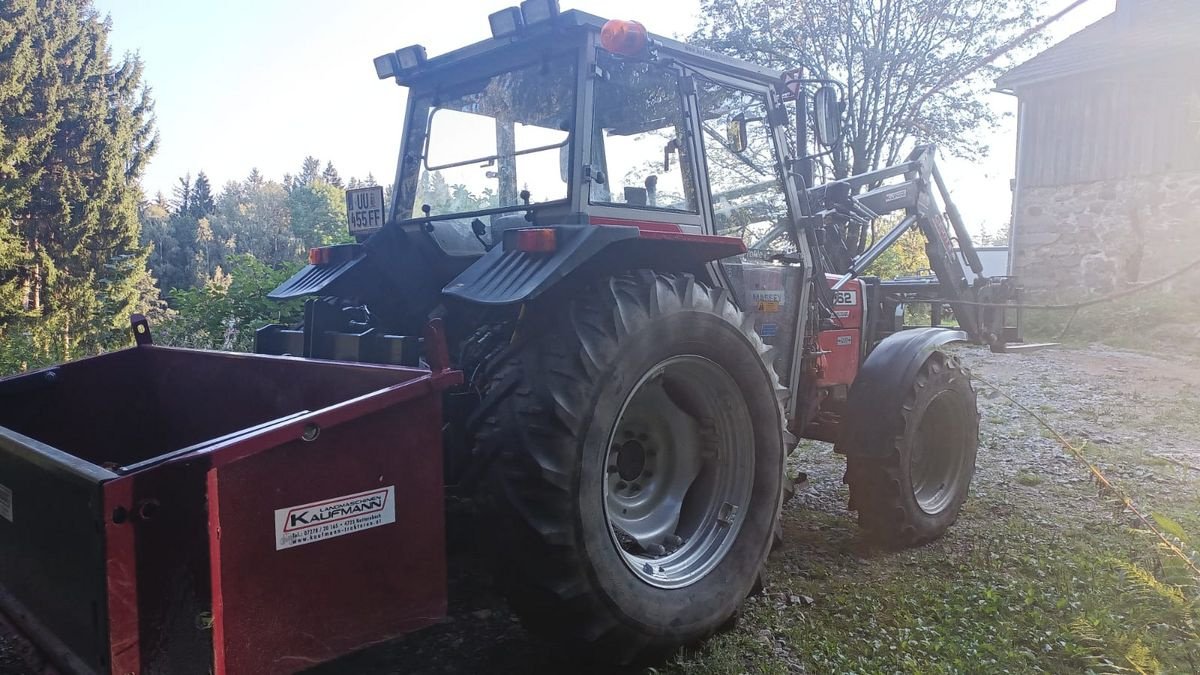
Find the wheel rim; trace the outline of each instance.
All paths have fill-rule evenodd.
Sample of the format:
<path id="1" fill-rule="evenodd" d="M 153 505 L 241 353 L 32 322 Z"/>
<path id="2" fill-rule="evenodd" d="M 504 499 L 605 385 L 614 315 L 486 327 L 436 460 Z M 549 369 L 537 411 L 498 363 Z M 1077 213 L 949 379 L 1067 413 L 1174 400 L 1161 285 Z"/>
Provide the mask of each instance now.
<path id="1" fill-rule="evenodd" d="M 936 515 L 947 508 L 963 488 L 965 458 L 963 450 L 965 441 L 964 430 L 970 426 L 962 410 L 947 393 L 943 392 L 932 399 L 925 410 L 917 429 L 910 464 L 910 474 L 915 498 L 920 508 L 929 515 Z"/>
<path id="2" fill-rule="evenodd" d="M 754 438 L 751 417 L 736 381 L 714 361 L 693 354 L 666 359 L 647 371 L 626 398 L 609 439 L 605 459 L 605 514 L 613 544 L 628 567 L 643 581 L 659 588 L 679 588 L 699 581 L 721 561 L 738 535 L 752 495 L 754 467 Z"/>

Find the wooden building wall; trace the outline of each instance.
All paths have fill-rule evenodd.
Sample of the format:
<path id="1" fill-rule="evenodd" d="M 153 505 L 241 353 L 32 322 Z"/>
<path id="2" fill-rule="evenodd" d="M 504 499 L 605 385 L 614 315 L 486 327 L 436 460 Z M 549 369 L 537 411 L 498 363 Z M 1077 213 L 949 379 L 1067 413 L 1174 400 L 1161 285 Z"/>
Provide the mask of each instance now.
<path id="1" fill-rule="evenodd" d="M 1025 86 L 1017 92 L 1022 102 L 1021 145 L 1018 149 L 1018 175 L 1022 187 L 1046 187 L 1175 172 L 1200 170 L 1200 63 L 1175 62 L 1122 71 L 1077 76 L 1045 84 Z"/>

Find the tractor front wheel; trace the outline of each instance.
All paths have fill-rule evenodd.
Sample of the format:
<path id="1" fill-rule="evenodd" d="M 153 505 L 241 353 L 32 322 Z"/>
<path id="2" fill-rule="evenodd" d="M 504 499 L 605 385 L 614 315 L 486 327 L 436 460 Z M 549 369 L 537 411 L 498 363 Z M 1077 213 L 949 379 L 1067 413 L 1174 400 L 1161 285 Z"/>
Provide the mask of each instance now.
<path id="1" fill-rule="evenodd" d="M 976 398 L 969 375 L 956 357 L 936 351 L 923 363 L 897 411 L 871 411 L 870 416 L 879 421 L 894 419 L 902 425 L 891 434 L 892 446 L 885 448 L 844 448 L 848 455 L 846 477 L 850 490 L 850 507 L 858 511 L 860 524 L 870 538 L 891 548 L 919 545 L 941 536 L 956 520 L 967 495 L 974 472 L 978 443 L 978 416 Z"/>
<path id="2" fill-rule="evenodd" d="M 708 288 L 685 275 L 656 275 L 647 272 L 606 279 L 528 329 L 541 331 L 497 370 L 488 390 L 503 396 L 479 433 L 479 452 L 494 458 L 489 487 L 498 581 L 528 628 L 589 647 L 595 656 L 622 663 L 657 657 L 709 635 L 731 618 L 757 583 L 772 542 L 781 497 L 784 450 L 779 389 L 775 375 L 761 357 L 762 342 L 743 326 L 742 316 L 723 291 Z"/>

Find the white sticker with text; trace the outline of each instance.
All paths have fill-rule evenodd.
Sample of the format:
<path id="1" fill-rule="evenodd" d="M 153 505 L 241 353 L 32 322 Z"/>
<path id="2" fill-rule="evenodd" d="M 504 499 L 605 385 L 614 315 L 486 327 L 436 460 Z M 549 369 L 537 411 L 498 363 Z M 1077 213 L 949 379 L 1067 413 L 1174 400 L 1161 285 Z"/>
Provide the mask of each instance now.
<path id="1" fill-rule="evenodd" d="M 276 551 L 353 533 L 395 522 L 394 486 L 381 488 L 312 503 L 275 510 L 275 527 Z"/>

